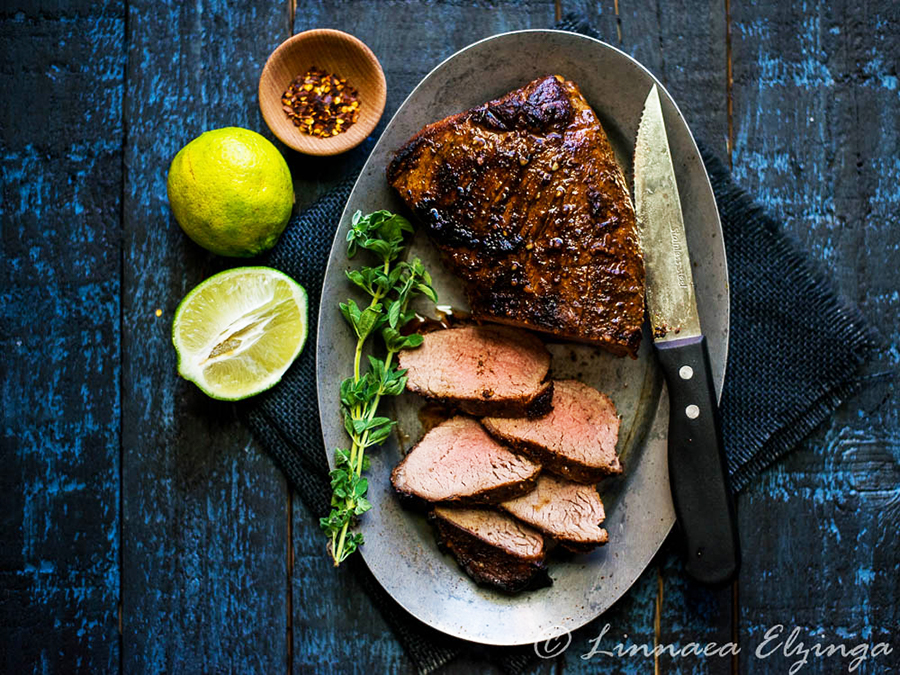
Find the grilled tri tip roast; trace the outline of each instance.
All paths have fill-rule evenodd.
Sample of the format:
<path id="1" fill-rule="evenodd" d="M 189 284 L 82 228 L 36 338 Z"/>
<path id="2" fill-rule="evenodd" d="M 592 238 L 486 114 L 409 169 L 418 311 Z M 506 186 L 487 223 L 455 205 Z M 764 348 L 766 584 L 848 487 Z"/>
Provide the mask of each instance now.
<path id="1" fill-rule="evenodd" d="M 439 545 L 452 554 L 467 574 L 479 584 L 492 586 L 511 593 L 550 585 L 544 562 L 546 557 L 543 537 L 536 531 L 506 515 L 493 510 L 481 509 L 461 509 L 436 507 L 433 512 L 433 520 L 437 528 Z"/>
<path id="2" fill-rule="evenodd" d="M 397 151 L 387 170 L 388 180 L 422 223 L 450 269 L 463 280 L 474 318 L 524 327 L 598 345 L 614 353 L 637 355 L 644 313 L 644 266 L 636 232 L 634 211 L 625 180 L 600 121 L 575 84 L 557 75 L 540 78 L 500 98 L 427 126 Z"/>
<path id="3" fill-rule="evenodd" d="M 614 404 L 606 395 L 589 386 L 574 380 L 556 380 L 554 384 L 552 411 L 548 414 L 537 419 L 489 417 L 481 420 L 486 429 L 501 442 L 541 463 L 544 469 L 578 482 L 596 483 L 606 476 L 622 473 L 622 468 L 616 452 L 619 426 L 619 419 Z"/>
<path id="4" fill-rule="evenodd" d="M 577 552 L 585 552 L 608 542 L 608 532 L 599 526 L 606 517 L 601 499 L 594 486 L 575 483 L 546 474 L 540 477 L 534 490 L 517 498 L 501 503 L 499 507 L 518 519 L 560 542 L 565 548 Z"/>
<path id="5" fill-rule="evenodd" d="M 399 366 L 407 370 L 407 388 L 432 400 L 473 415 L 507 417 L 533 417 L 546 414 L 550 410 L 552 397 L 552 382 L 547 380 L 551 357 L 541 341 L 532 334 L 506 326 L 492 325 L 466 325 L 425 333 L 423 343 L 418 349 L 400 351 Z"/>
<path id="6" fill-rule="evenodd" d="M 495 503 L 524 493 L 533 488 L 541 466 L 515 454 L 495 441 L 484 429 L 479 421 L 458 415 L 431 429 L 394 469 L 391 476 L 392 483 L 397 493 L 426 502 L 469 504 L 484 504 Z"/>

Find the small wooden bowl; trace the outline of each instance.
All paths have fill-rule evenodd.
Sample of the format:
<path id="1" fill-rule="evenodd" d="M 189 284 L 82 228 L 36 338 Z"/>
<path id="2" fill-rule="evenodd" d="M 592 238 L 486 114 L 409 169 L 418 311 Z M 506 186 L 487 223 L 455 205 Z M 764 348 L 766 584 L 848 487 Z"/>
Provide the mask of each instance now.
<path id="1" fill-rule="evenodd" d="M 264 120 L 275 136 L 292 149 L 308 155 L 325 156 L 335 155 L 356 147 L 374 130 L 384 110 L 386 99 L 386 81 L 381 65 L 371 50 L 357 38 L 341 31 L 329 29 L 315 29 L 300 33 L 283 42 L 268 58 L 261 75 L 259 85 L 259 103 Z M 360 112 L 358 120 L 345 131 L 335 136 L 321 138 L 303 133 L 283 111 L 282 96 L 296 76 L 302 76 L 313 66 L 343 78 L 359 92 Z"/>

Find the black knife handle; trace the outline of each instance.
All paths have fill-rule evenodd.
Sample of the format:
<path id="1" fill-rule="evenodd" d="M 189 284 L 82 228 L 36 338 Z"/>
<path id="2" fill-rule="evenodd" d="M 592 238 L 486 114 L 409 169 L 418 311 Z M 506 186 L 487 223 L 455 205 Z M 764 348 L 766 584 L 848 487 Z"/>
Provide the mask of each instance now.
<path id="1" fill-rule="evenodd" d="M 699 582 L 710 584 L 722 584 L 733 579 L 740 569 L 740 545 L 732 495 L 729 486 L 718 409 L 706 341 L 702 336 L 657 343 L 658 356 L 667 384 L 670 402 L 670 412 L 668 444 L 668 464 L 674 508 L 685 540 L 685 564 L 688 575 Z"/>

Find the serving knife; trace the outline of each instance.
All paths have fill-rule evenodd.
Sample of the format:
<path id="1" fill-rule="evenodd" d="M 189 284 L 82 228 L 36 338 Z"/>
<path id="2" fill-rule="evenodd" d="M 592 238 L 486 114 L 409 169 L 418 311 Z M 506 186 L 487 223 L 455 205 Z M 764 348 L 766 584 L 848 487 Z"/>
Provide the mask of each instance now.
<path id="1" fill-rule="evenodd" d="M 681 204 L 658 90 L 655 84 L 646 99 L 638 132 L 634 160 L 634 188 L 637 223 L 645 263 L 647 308 L 655 346 L 668 389 L 670 408 L 668 436 L 668 465 L 673 502 L 677 519 L 684 536 L 686 572 L 695 580 L 710 584 L 724 583 L 734 578 L 740 567 L 739 538 L 726 468 L 718 408 L 706 340 L 702 332 L 697 307 Z"/>

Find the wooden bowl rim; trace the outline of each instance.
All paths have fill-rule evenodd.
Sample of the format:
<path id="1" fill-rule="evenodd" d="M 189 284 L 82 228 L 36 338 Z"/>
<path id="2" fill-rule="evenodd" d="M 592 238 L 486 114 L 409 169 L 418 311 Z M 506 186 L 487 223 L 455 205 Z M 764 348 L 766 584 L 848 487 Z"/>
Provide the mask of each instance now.
<path id="1" fill-rule="evenodd" d="M 316 28 L 297 33 L 279 44 L 268 57 L 260 75 L 258 87 L 258 102 L 263 119 L 272 133 L 287 146 L 300 153 L 315 156 L 333 156 L 350 150 L 362 143 L 373 131 L 382 117 L 386 102 L 386 80 L 383 69 L 376 55 L 367 45 L 354 35 L 336 29 L 324 28 Z M 324 139 L 304 134 L 294 127 L 291 134 L 282 134 L 277 126 L 269 117 L 264 101 L 264 83 L 272 77 L 272 71 L 277 60 L 286 58 L 285 54 L 307 39 L 320 36 L 345 39 L 363 54 L 368 62 L 374 66 L 376 81 L 380 81 L 380 94 L 374 103 L 375 115 L 366 123 L 357 122 L 362 131 L 354 141 L 349 132 Z M 331 147 L 324 147 L 324 141 L 330 142 Z M 277 109 L 281 110 L 280 100 Z"/>

